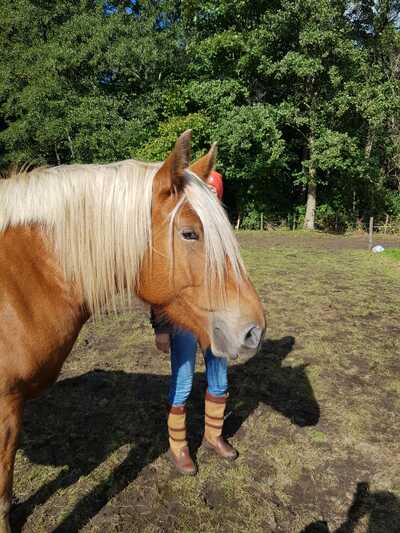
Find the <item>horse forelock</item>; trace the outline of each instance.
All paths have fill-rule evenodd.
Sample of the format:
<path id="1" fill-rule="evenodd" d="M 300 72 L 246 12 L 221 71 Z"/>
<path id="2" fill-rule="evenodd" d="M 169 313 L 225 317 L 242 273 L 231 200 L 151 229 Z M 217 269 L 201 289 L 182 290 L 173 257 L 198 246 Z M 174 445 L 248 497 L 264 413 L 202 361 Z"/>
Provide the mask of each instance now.
<path id="1" fill-rule="evenodd" d="M 229 263 L 238 284 L 245 273 L 245 268 L 241 258 L 238 244 L 225 210 L 216 196 L 203 181 L 194 173 L 187 169 L 184 175 L 185 184 L 182 196 L 170 216 L 170 239 L 172 243 L 173 228 L 176 217 L 184 205 L 188 203 L 198 217 L 202 225 L 204 236 L 204 248 L 205 264 L 198 267 L 204 267 L 206 279 L 210 290 L 215 294 L 224 297 L 227 268 Z"/>

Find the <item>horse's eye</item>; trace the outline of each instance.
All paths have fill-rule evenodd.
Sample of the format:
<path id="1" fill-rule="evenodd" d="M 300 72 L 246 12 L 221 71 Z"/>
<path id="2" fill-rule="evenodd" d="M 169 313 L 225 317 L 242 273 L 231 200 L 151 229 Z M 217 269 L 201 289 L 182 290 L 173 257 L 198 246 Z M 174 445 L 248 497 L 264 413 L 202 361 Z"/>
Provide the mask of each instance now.
<path id="1" fill-rule="evenodd" d="M 198 240 L 199 238 L 198 234 L 192 229 L 183 229 L 181 232 L 183 239 L 188 240 Z"/>

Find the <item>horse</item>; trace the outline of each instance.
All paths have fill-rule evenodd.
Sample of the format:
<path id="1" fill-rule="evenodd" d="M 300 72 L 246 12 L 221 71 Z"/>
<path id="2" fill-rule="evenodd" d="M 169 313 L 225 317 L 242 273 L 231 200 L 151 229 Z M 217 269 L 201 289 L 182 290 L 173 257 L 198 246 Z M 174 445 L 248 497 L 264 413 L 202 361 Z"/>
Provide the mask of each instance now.
<path id="1" fill-rule="evenodd" d="M 190 330 L 196 335 L 203 350 L 210 346 L 216 356 L 250 356 L 258 351 L 265 328 L 264 309 L 245 269 L 234 234 L 222 206 L 204 183 L 216 163 L 216 146 L 191 166 L 191 131 L 187 130 L 177 139 L 174 149 L 163 163 L 156 163 L 128 160 L 109 164 L 71 165 L 17 172 L 0 183 L 0 533 L 10 533 L 9 517 L 14 463 L 25 401 L 38 396 L 55 381 L 82 327 L 91 315 L 98 317 L 104 309 L 117 309 L 119 301 L 129 304 L 135 296 L 149 304 L 175 324 Z"/>

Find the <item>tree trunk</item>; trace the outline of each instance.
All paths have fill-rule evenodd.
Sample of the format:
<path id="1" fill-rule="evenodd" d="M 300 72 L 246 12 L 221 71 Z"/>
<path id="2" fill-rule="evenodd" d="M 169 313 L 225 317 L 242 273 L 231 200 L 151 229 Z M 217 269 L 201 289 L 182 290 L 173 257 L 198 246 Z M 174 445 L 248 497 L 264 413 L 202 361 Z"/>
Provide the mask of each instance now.
<path id="1" fill-rule="evenodd" d="M 317 193 L 316 170 L 312 161 L 313 153 L 314 136 L 312 131 L 309 138 L 309 167 L 308 174 L 307 197 L 306 210 L 304 222 L 304 229 L 309 230 L 315 230 L 315 217 L 316 205 Z"/>
<path id="2" fill-rule="evenodd" d="M 317 186 L 316 182 L 313 180 L 308 183 L 307 197 L 306 212 L 304 222 L 304 229 L 311 230 L 315 230 L 315 216 L 316 206 Z M 314 174 L 315 176 L 315 169 Z"/>
<path id="3" fill-rule="evenodd" d="M 235 226 L 235 230 L 239 230 L 241 221 L 241 216 L 240 211 L 239 211 L 236 224 Z"/>
<path id="4" fill-rule="evenodd" d="M 373 135 L 370 128 L 368 130 L 367 140 L 364 151 L 365 157 L 368 160 L 370 158 L 374 139 L 373 140 Z"/>
<path id="5" fill-rule="evenodd" d="M 57 144 L 55 144 L 54 147 L 55 152 L 57 161 L 57 165 L 60 166 L 61 164 L 60 158 L 57 148 Z"/>
<path id="6" fill-rule="evenodd" d="M 72 161 L 75 159 L 75 155 L 73 145 L 72 140 L 69 133 L 67 134 L 68 142 L 70 149 Z"/>

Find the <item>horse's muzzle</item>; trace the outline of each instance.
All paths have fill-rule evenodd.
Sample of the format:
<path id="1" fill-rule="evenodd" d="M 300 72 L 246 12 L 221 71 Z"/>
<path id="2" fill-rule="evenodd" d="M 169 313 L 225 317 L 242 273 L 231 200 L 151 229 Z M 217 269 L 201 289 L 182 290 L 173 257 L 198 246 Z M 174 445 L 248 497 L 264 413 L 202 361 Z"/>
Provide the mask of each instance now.
<path id="1" fill-rule="evenodd" d="M 263 327 L 258 324 L 248 324 L 244 327 L 234 327 L 225 320 L 214 317 L 212 332 L 212 350 L 215 355 L 220 356 L 226 356 L 235 359 L 239 356 L 248 358 L 254 355 L 258 352 L 265 331 Z"/>

